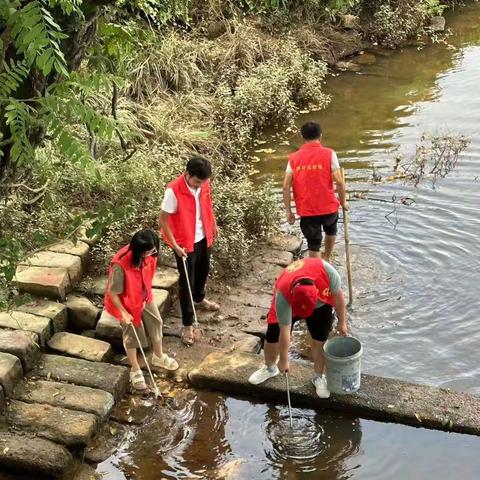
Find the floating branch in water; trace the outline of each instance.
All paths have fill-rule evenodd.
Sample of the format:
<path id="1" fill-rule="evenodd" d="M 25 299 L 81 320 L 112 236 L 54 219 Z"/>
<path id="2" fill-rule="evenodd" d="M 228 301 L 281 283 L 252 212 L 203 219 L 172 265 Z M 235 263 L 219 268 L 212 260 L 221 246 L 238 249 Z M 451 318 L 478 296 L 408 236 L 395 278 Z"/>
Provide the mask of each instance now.
<path id="1" fill-rule="evenodd" d="M 398 177 L 404 177 L 406 182 L 413 184 L 416 188 L 421 181 L 427 178 L 430 180 L 433 188 L 439 178 L 443 178 L 456 168 L 460 155 L 469 145 L 470 139 L 462 135 L 450 134 L 437 134 L 431 135 L 424 133 L 421 138 L 421 143 L 417 145 L 414 158 L 408 161 L 400 160 L 397 159 L 396 169 Z"/>

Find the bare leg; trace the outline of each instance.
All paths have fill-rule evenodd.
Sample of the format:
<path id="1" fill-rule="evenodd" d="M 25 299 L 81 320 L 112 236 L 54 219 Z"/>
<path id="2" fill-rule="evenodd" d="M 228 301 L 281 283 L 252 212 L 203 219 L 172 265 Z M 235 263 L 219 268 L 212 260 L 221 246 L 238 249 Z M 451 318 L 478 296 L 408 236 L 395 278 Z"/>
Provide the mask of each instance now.
<path id="1" fill-rule="evenodd" d="M 160 340 L 153 343 L 153 348 L 154 352 L 157 357 L 162 357 L 163 353 L 162 342 L 162 340 Z"/>
<path id="2" fill-rule="evenodd" d="M 325 249 L 323 258 L 328 262 L 330 261 L 331 254 L 332 254 L 335 243 L 336 237 L 336 235 L 325 235 Z"/>
<path id="3" fill-rule="evenodd" d="M 323 374 L 325 369 L 325 361 L 323 349 L 324 342 L 317 341 L 312 339 L 311 347 L 311 351 L 312 359 L 314 363 L 314 371 L 318 374 Z"/>
<path id="4" fill-rule="evenodd" d="M 135 348 L 125 348 L 127 356 L 128 359 L 132 369 L 132 371 L 138 371 L 141 369 L 140 368 L 137 357 L 137 349 Z"/>
<path id="5" fill-rule="evenodd" d="M 274 365 L 277 361 L 279 353 L 279 343 L 270 343 L 266 341 L 264 343 L 264 348 L 265 364 L 269 367 Z"/>
<path id="6" fill-rule="evenodd" d="M 308 250 L 309 257 L 312 258 L 321 258 L 321 256 L 320 251 L 316 251 Z"/>

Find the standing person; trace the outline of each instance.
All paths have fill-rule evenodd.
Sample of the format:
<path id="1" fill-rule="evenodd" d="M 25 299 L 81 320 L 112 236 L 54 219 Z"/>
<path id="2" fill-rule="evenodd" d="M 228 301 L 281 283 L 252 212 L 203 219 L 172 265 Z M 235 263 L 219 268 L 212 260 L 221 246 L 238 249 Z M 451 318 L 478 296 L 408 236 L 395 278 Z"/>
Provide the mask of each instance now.
<path id="1" fill-rule="evenodd" d="M 330 397 L 324 373 L 325 365 L 323 346 L 333 325 L 333 306 L 338 316 L 338 332 L 342 335 L 347 335 L 347 326 L 346 309 L 340 276 L 333 266 L 320 258 L 304 258 L 296 261 L 287 267 L 278 278 L 275 284 L 274 293 L 271 306 L 267 316 L 267 328 L 264 347 L 265 364 L 250 376 L 249 382 L 256 385 L 262 383 L 272 377 L 289 370 L 288 352 L 293 325 L 297 320 L 305 319 L 312 339 L 311 350 L 315 373 L 312 382 L 315 387 L 317 395 L 321 398 L 326 398 Z"/>
<path id="2" fill-rule="evenodd" d="M 146 345 L 145 327 L 153 347 L 152 365 L 170 370 L 175 370 L 179 367 L 177 361 L 164 353 L 162 347 L 162 319 L 152 296 L 152 281 L 156 270 L 159 244 L 158 235 L 151 230 L 145 229 L 135 233 L 130 242 L 116 253 L 111 262 L 109 270 L 109 277 L 105 297 L 105 308 L 107 313 L 121 322 L 123 342 L 131 368 L 130 377 L 131 384 L 135 390 L 142 391 L 149 390 L 138 362 L 137 355 L 138 343 L 133 329 L 135 329 L 141 343 Z"/>
<path id="3" fill-rule="evenodd" d="M 212 202 L 210 184 L 210 178 L 212 173 L 210 161 L 200 156 L 194 156 L 188 161 L 185 172 L 167 185 L 159 221 L 163 238 L 174 251 L 180 276 L 179 283 L 179 297 L 182 315 L 183 326 L 181 335 L 182 341 L 186 346 L 192 346 L 195 340 L 193 326 L 194 315 L 185 274 L 183 259 L 187 260 L 187 269 L 195 307 L 212 311 L 219 310 L 219 305 L 205 298 L 205 285 L 209 271 L 211 246 L 218 233 Z"/>
<path id="4" fill-rule="evenodd" d="M 325 234 L 325 246 L 323 258 L 329 262 L 335 242 L 337 231 L 338 211 L 340 203 L 345 210 L 349 210 L 345 194 L 345 187 L 336 153 L 332 149 L 322 146 L 321 141 L 322 131 L 320 125 L 314 122 L 307 122 L 300 128 L 304 143 L 301 148 L 289 156 L 283 187 L 283 199 L 288 222 L 293 225 L 295 221 L 295 216 L 291 207 L 291 194 L 292 190 L 297 213 L 300 218 L 300 228 L 307 241 L 309 256 L 313 258 L 319 258 L 322 239 L 322 227 Z M 336 198 L 333 182 L 335 182 L 340 202 Z"/>

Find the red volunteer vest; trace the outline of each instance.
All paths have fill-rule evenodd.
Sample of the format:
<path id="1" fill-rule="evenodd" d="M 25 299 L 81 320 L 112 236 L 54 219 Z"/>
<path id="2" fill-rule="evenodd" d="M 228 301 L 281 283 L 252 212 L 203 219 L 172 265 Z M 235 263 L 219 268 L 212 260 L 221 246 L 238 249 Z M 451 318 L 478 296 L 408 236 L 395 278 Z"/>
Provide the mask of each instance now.
<path id="1" fill-rule="evenodd" d="M 195 239 L 196 215 L 196 208 L 195 199 L 188 187 L 185 178 L 185 174 L 183 174 L 168 184 L 166 188 L 172 188 L 177 200 L 177 212 L 168 216 L 168 221 L 174 237 L 178 244 L 189 252 L 193 252 Z M 212 246 L 214 234 L 214 215 L 211 194 L 210 182 L 208 179 L 201 187 L 201 191 L 199 200 L 201 208 L 201 216 L 206 237 L 208 247 Z M 161 231 L 163 238 L 168 245 L 171 246 L 163 231 Z"/>
<path id="2" fill-rule="evenodd" d="M 324 215 L 337 212 L 340 204 L 335 195 L 331 167 L 332 150 L 321 145 L 320 142 L 315 141 L 305 143 L 299 150 L 289 156 L 289 161 L 293 174 L 293 194 L 297 212 L 300 217 Z"/>
<path id="3" fill-rule="evenodd" d="M 318 258 L 306 258 L 295 261 L 285 269 L 278 278 L 275 284 L 273 297 L 270 309 L 267 316 L 267 322 L 273 324 L 278 323 L 276 312 L 275 302 L 277 289 L 280 291 L 290 305 L 293 303 L 291 290 L 294 282 L 301 278 L 309 278 L 315 281 L 318 291 L 318 296 L 317 300 L 329 305 L 334 306 L 334 300 L 330 290 L 330 281 L 322 260 Z M 301 313 L 303 312 L 292 310 L 292 318 L 302 318 Z"/>
<path id="4" fill-rule="evenodd" d="M 109 268 L 109 278 L 111 278 L 112 268 L 115 263 L 121 266 L 125 273 L 125 278 L 124 291 L 119 295 L 121 303 L 124 307 L 133 317 L 133 323 L 137 328 L 141 323 L 144 300 L 147 304 L 152 301 L 152 282 L 157 264 L 157 256 L 150 256 L 144 259 L 143 267 L 139 269 L 131 266 L 131 260 L 132 254 L 128 249 L 130 245 L 125 245 L 113 258 Z M 106 290 L 104 306 L 108 313 L 121 321 L 121 313 L 114 305 L 111 298 L 108 285 Z M 146 300 L 144 297 L 144 287 L 146 291 Z"/>

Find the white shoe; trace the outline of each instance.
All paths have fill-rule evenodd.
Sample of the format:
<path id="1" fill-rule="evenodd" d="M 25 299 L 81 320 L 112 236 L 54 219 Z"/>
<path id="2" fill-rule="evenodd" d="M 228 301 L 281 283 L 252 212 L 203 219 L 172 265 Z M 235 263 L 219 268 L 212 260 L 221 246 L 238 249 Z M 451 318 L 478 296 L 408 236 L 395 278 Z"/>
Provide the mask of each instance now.
<path id="1" fill-rule="evenodd" d="M 328 390 L 327 383 L 325 376 L 324 375 L 321 377 L 317 377 L 313 379 L 312 378 L 312 382 L 315 387 L 317 395 L 321 398 L 329 398 L 330 396 L 330 391 Z"/>
<path id="2" fill-rule="evenodd" d="M 252 374 L 248 379 L 249 383 L 256 385 L 260 384 L 264 382 L 270 378 L 277 376 L 280 372 L 277 366 L 275 364 L 275 368 L 273 372 L 269 371 L 267 366 L 263 364 L 263 366 Z"/>

